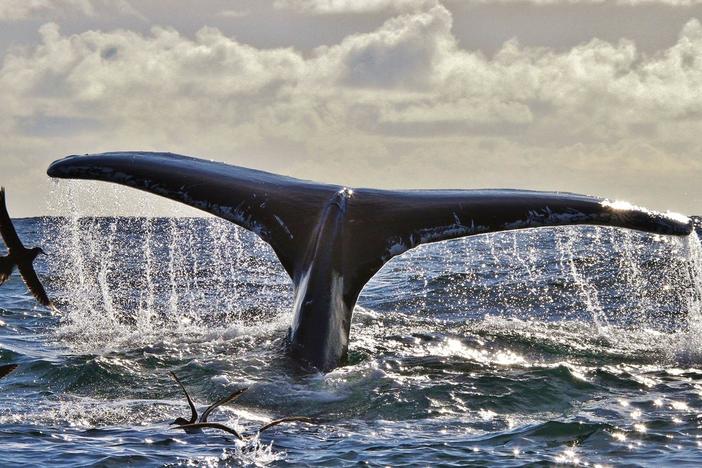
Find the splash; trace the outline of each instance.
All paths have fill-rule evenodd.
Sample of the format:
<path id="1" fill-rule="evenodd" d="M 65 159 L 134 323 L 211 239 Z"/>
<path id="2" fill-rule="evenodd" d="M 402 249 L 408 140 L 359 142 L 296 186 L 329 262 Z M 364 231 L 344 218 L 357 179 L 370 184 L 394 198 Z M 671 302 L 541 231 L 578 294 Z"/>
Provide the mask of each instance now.
<path id="1" fill-rule="evenodd" d="M 573 282 L 578 295 L 581 299 L 589 315 L 591 316 L 599 334 L 602 335 L 606 333 L 605 328 L 607 324 L 607 319 L 602 308 L 599 298 L 596 286 L 583 275 L 581 271 L 576 265 L 575 261 L 576 251 L 576 236 L 572 235 L 558 235 L 556 238 L 556 244 L 561 254 L 559 262 L 562 269 L 567 267 L 567 272 Z M 597 248 L 601 240 L 601 230 L 596 230 L 591 242 Z"/>
<path id="2" fill-rule="evenodd" d="M 290 312 L 291 284 L 268 246 L 251 233 L 221 219 L 184 217 L 178 204 L 167 205 L 172 211 L 165 217 L 154 217 L 153 196 L 133 196 L 134 192 L 117 186 L 64 180 L 55 187 L 53 212 L 67 214 L 48 235 L 55 262 L 51 263 L 51 274 L 60 280 L 59 299 L 66 311 L 58 335 L 82 350 L 98 350 L 156 342 L 170 333 L 183 337 L 227 335 L 286 328 Z M 594 326 L 597 338 L 621 345 L 623 330 L 631 337 L 627 342 L 640 346 L 637 337 L 664 336 L 668 355 L 691 354 L 701 346 L 702 250 L 697 236 L 682 239 L 608 228 L 584 227 L 507 232 L 424 245 L 390 261 L 363 291 L 359 306 L 382 312 L 391 310 L 417 316 L 438 316 L 452 320 L 493 320 L 497 317 L 544 323 L 582 322 Z M 93 203 L 118 209 L 128 198 L 130 211 L 140 213 L 135 217 L 89 217 Z"/>
<path id="3" fill-rule="evenodd" d="M 686 291 L 685 297 L 688 312 L 687 321 L 687 329 L 678 336 L 673 349 L 676 361 L 688 362 L 702 362 L 702 244 L 698 235 L 691 235 L 687 240 L 687 247 L 689 258 L 686 270 L 689 282 L 689 286 Z"/>
<path id="4" fill-rule="evenodd" d="M 181 335 L 210 335 L 214 329 L 230 334 L 232 327 L 250 327 L 252 321 L 269 320 L 289 310 L 288 280 L 267 245 L 249 233 L 221 219 L 182 217 L 175 207 L 171 217 L 156 217 L 149 215 L 152 210 L 149 197 L 127 196 L 123 188 L 68 181 L 55 185 L 53 212 L 70 214 L 54 221 L 45 235 L 51 250 L 50 274 L 59 280 L 58 301 L 65 311 L 58 335 L 82 351 L 93 352 L 158 341 L 170 333 Z M 142 214 L 134 217 L 88 217 L 89 207 L 82 208 L 75 200 L 100 199 L 108 207 L 127 199 L 139 201 L 129 209 Z"/>
<path id="5" fill-rule="evenodd" d="M 411 318 L 422 317 L 430 322 L 414 321 L 415 326 L 425 329 L 432 320 L 476 324 L 468 332 L 510 323 L 508 333 L 520 333 L 528 340 L 538 335 L 560 347 L 560 340 L 578 340 L 596 350 L 612 349 L 615 353 L 652 355 L 665 359 L 680 359 L 682 349 L 700 349 L 700 342 L 689 335 L 700 329 L 700 298 L 702 294 L 702 251 L 697 236 L 679 237 L 651 235 L 634 231 L 590 226 L 507 232 L 461 239 L 420 247 L 392 260 L 367 287 L 360 301 L 363 306 L 372 310 L 398 313 Z M 392 279 L 407 275 L 418 289 L 395 288 Z"/>

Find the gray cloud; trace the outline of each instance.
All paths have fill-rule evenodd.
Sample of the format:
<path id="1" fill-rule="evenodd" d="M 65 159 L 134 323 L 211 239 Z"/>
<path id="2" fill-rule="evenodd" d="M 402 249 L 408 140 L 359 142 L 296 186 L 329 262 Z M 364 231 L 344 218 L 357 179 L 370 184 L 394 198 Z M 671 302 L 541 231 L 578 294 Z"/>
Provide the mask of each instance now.
<path id="1" fill-rule="evenodd" d="M 94 16 L 98 14 L 118 14 L 140 16 L 137 10 L 126 0 L 3 0 L 0 4 L 0 21 L 14 21 L 41 18 L 46 19 L 58 15 L 77 15 Z"/>
<path id="2" fill-rule="evenodd" d="M 250 11 L 246 10 L 226 9 L 219 12 L 218 15 L 223 17 L 230 18 L 240 18 L 245 17 L 250 15 Z"/>
<path id="3" fill-rule="evenodd" d="M 282 9 L 292 9 L 304 12 L 315 14 L 364 13 L 369 13 L 383 11 L 409 11 L 422 9 L 431 6 L 437 5 L 437 0 L 275 0 L 274 7 Z"/>
<path id="4" fill-rule="evenodd" d="M 311 14 L 323 15 L 336 14 L 362 14 L 387 11 L 404 12 L 421 10 L 438 4 L 438 0 L 276 0 L 274 4 L 276 8 L 285 9 L 291 9 Z M 702 4 L 702 0 L 447 0 L 446 3 L 481 4 L 511 4 L 556 5 L 602 5 L 609 4 L 635 6 L 650 4 L 658 4 L 676 7 L 687 7 Z"/>
<path id="5" fill-rule="evenodd" d="M 350 36 L 336 46 L 317 49 L 319 61 L 328 62 L 342 85 L 353 87 L 406 88 L 427 88 L 436 83 L 433 78 L 439 60 L 455 46 L 455 42 L 450 32 L 452 22 L 450 13 L 443 7 L 437 6 L 427 11 L 390 19 L 379 29 L 371 33 Z"/>
<path id="6" fill-rule="evenodd" d="M 702 123 L 702 25 L 693 18 L 680 32 L 676 44 L 655 54 L 641 53 L 633 41 L 609 42 L 595 39 L 564 51 L 507 41 L 492 57 L 460 47 L 452 31 L 452 15 L 444 6 L 436 6 L 395 16 L 371 32 L 350 35 L 335 45 L 319 47 L 306 53 L 290 48 L 260 49 L 240 42 L 213 28 L 204 28 L 190 38 L 171 28 L 153 28 L 147 35 L 128 30 L 91 31 L 65 36 L 55 23 L 41 27 L 41 44 L 7 51 L 0 72 L 0 139 L 6 143 L 1 167 L 18 175 L 17 183 L 37 188 L 47 162 L 63 154 L 126 149 L 165 150 L 205 156 L 297 176 L 365 186 L 508 186 L 579 191 L 629 199 L 658 208 L 694 209 L 702 193 L 694 181 L 702 174 L 700 159 Z M 686 199 L 670 192 L 671 185 L 688 194 Z"/>

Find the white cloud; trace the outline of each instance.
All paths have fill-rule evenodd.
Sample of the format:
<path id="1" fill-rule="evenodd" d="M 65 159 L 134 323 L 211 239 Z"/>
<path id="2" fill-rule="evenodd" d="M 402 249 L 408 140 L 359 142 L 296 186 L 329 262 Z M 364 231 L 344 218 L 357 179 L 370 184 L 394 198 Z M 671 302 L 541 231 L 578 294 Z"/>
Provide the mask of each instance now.
<path id="1" fill-rule="evenodd" d="M 289 9 L 316 14 L 362 13 L 368 13 L 382 11 L 409 11 L 422 9 L 431 6 L 436 6 L 439 0 L 275 0 L 274 7 L 282 9 Z"/>
<path id="2" fill-rule="evenodd" d="M 415 11 L 428 8 L 439 4 L 439 0 L 276 0 L 274 4 L 276 8 L 289 9 L 316 15 L 335 14 L 354 14 L 386 11 L 403 12 Z M 610 4 L 635 6 L 649 4 L 658 4 L 676 7 L 687 7 L 702 4 L 702 0 L 443 0 L 443 4 L 459 3 L 488 4 L 486 3 L 547 5 L 604 4 Z"/>
<path id="3" fill-rule="evenodd" d="M 245 17 L 250 15 L 250 11 L 246 10 L 227 9 L 219 12 L 218 15 L 219 16 L 231 18 L 238 18 Z"/>
<path id="4" fill-rule="evenodd" d="M 393 18 L 389 20 L 379 29 L 371 33 L 352 35 L 336 46 L 317 49 L 318 62 L 324 64 L 329 69 L 328 73 L 335 76 L 339 83 L 350 87 L 393 88 L 399 87 L 420 88 L 428 88 L 437 83 L 434 76 L 440 59 L 455 50 L 455 41 L 450 32 L 452 20 L 450 13 L 445 8 L 437 6 L 427 11 Z"/>
<path id="5" fill-rule="evenodd" d="M 0 5 L 0 21 L 13 21 L 40 18 L 44 19 L 56 15 L 66 15 L 77 14 L 87 16 L 94 16 L 99 13 L 132 15 L 141 17 L 137 10 L 126 0 L 1 0 Z"/>
<path id="6" fill-rule="evenodd" d="M 669 206 L 671 185 L 690 194 L 690 208 L 702 191 L 695 182 L 702 174 L 702 140 L 702 27 L 697 19 L 689 21 L 672 47 L 650 57 L 639 52 L 633 42 L 610 43 L 595 39 L 566 51 L 521 46 L 517 41 L 507 42 L 493 58 L 459 47 L 451 32 L 452 16 L 443 6 L 435 7 L 394 17 L 373 32 L 349 36 L 339 43 L 304 54 L 293 49 L 258 49 L 241 43 L 212 28 L 203 28 L 192 39 L 172 29 L 155 28 L 147 35 L 125 30 L 64 35 L 54 23 L 42 26 L 39 46 L 8 51 L 0 69 L 0 139 L 15 174 L 24 160 L 28 187 L 37 186 L 46 163 L 63 154 L 126 149 L 165 150 L 210 157 L 302 177 L 369 186 L 511 186 L 591 192 L 684 212 L 689 206 Z"/>

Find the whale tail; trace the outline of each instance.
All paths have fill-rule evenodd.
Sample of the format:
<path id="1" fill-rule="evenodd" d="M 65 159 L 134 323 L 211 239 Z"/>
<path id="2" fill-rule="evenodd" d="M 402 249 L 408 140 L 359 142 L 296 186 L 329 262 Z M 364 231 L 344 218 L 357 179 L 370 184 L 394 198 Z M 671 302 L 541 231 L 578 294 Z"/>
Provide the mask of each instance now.
<path id="1" fill-rule="evenodd" d="M 330 313 L 324 309 L 344 308 L 345 317 L 330 318 L 324 334 L 332 338 L 327 341 L 345 352 L 350 315 L 356 300 L 366 282 L 391 258 L 421 244 L 491 232 L 547 226 L 589 224 L 621 227 L 661 234 L 686 235 L 692 231 L 692 222 L 684 216 L 658 213 L 630 205 L 577 194 L 518 190 L 425 190 L 393 191 L 369 189 L 354 189 L 296 179 L 226 164 L 167 153 L 118 152 L 81 156 L 71 156 L 55 162 L 47 170 L 51 177 L 101 180 L 129 186 L 179 201 L 233 222 L 255 233 L 270 245 L 296 286 L 296 303 L 303 307 L 310 303 L 322 311 L 309 321 L 316 323 Z M 338 360 L 339 352 L 331 354 Z"/>
<path id="2" fill-rule="evenodd" d="M 168 153 L 130 152 L 115 152 L 81 156 L 69 156 L 52 164 L 47 172 L 50 177 L 108 181 L 139 189 L 178 201 L 228 220 L 255 233 L 271 246 L 292 279 L 303 262 L 318 221 L 328 203 L 333 202 L 336 194 L 345 189 L 349 195 L 344 242 L 344 273 L 354 278 L 357 291 L 391 258 L 421 244 L 488 232 L 548 226 L 587 224 L 614 226 L 661 234 L 688 235 L 692 229 L 692 222 L 684 216 L 658 213 L 627 204 L 615 203 L 599 198 L 567 193 L 518 190 L 424 190 L 392 191 L 368 189 L 346 189 L 341 186 L 311 182 L 240 167 Z"/>

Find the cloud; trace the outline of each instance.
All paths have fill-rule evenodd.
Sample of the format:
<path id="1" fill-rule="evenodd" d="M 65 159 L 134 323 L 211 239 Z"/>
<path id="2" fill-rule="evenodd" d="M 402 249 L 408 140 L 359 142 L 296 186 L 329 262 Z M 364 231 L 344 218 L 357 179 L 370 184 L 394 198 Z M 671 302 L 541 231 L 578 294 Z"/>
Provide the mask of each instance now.
<path id="1" fill-rule="evenodd" d="M 275 0 L 274 7 L 281 9 L 290 9 L 305 13 L 318 15 L 341 14 L 362 14 L 387 11 L 398 12 L 408 12 L 422 10 L 439 4 L 439 0 Z M 459 3 L 486 4 L 490 3 L 507 4 L 557 5 L 596 4 L 610 4 L 635 6 L 649 4 L 659 4 L 674 7 L 687 7 L 702 4 L 702 0 L 443 0 L 443 4 Z"/>
<path id="2" fill-rule="evenodd" d="M 401 12 L 418 10 L 437 5 L 439 0 L 276 0 L 274 3 L 275 8 L 284 9 L 291 9 L 303 12 L 315 14 L 368 13 L 383 11 L 392 11 Z"/>
<path id="3" fill-rule="evenodd" d="M 436 84 L 433 76 L 440 59 L 455 49 L 455 41 L 450 32 L 452 20 L 450 13 L 442 7 L 437 6 L 427 11 L 390 19 L 379 29 L 371 33 L 352 35 L 336 46 L 317 49 L 318 60 L 329 68 L 329 75 L 335 76 L 339 84 L 351 87 L 390 88 L 402 87 L 419 88 L 426 88 Z"/>
<path id="4" fill-rule="evenodd" d="M 513 3 L 527 4 L 544 5 L 556 5 L 560 4 L 564 5 L 587 4 L 610 4 L 625 5 L 660 4 L 675 6 L 689 6 L 702 3 L 702 0 L 467 0 L 472 3 L 500 3 L 504 4 Z"/>
<path id="5" fill-rule="evenodd" d="M 245 17 L 250 15 L 250 11 L 246 10 L 227 9 L 219 12 L 218 15 L 219 16 L 231 18 L 238 18 Z"/>
<path id="6" fill-rule="evenodd" d="M 86 16 L 94 16 L 99 13 L 106 14 L 115 14 L 130 15 L 141 17 L 140 13 L 126 0 L 3 0 L 0 4 L 0 21 L 14 21 L 32 19 L 47 19 L 52 16 L 59 15 L 69 15 L 76 14 Z"/>
<path id="7" fill-rule="evenodd" d="M 642 54 L 630 40 L 613 43 L 595 39 L 566 51 L 522 46 L 517 40 L 508 41 L 492 58 L 460 47 L 451 32 L 452 16 L 439 4 L 429 9 L 397 15 L 372 32 L 352 35 L 334 45 L 319 48 L 304 54 L 291 48 L 259 49 L 237 41 L 212 28 L 204 28 L 191 38 L 169 28 L 153 28 L 147 35 L 127 30 L 91 31 L 65 36 L 54 23 L 41 27 L 41 43 L 33 47 L 8 50 L 0 67 L 0 138 L 14 170 L 35 187 L 48 161 L 65 154 L 127 149 L 164 150 L 204 156 L 306 178 L 366 186 L 430 186 L 459 187 L 508 186 L 579 191 L 629 199 L 658 208 L 690 209 L 702 193 L 695 182 L 702 174 L 700 159 L 702 124 L 702 25 L 694 18 L 684 26 L 675 45 L 654 55 Z M 689 206 L 669 206 L 671 187 L 688 192 Z M 16 169 L 23 160 L 27 171 Z"/>

